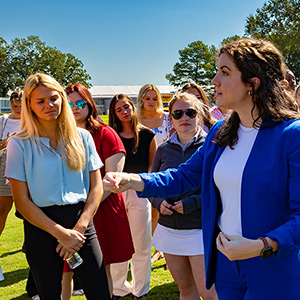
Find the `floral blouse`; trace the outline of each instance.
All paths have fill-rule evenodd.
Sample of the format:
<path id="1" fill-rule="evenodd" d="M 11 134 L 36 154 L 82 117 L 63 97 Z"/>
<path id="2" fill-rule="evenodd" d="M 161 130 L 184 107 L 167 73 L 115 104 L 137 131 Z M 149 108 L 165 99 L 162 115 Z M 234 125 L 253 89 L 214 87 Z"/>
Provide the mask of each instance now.
<path id="1" fill-rule="evenodd" d="M 161 126 L 156 128 L 153 128 L 150 130 L 154 131 L 155 135 L 155 138 L 158 146 L 169 138 L 170 132 L 173 126 L 172 125 L 168 116 L 165 112 L 163 122 Z"/>

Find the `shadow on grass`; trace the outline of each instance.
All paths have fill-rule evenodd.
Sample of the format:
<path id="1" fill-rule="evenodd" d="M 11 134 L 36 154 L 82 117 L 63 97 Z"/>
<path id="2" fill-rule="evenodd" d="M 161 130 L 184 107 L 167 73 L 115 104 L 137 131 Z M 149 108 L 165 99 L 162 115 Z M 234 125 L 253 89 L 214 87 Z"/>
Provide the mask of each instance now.
<path id="1" fill-rule="evenodd" d="M 0 282 L 0 287 L 4 287 L 12 285 L 17 283 L 27 278 L 28 276 L 29 269 L 27 266 L 27 268 L 15 270 L 16 271 L 8 272 L 4 273 L 5 280 Z M 18 299 L 17 297 L 16 299 Z"/>
<path id="2" fill-rule="evenodd" d="M 25 293 L 17 297 L 12 298 L 9 300 L 26 300 L 30 299 L 27 294 L 28 293 Z"/>
<path id="3" fill-rule="evenodd" d="M 1 258 L 7 257 L 7 256 L 16 254 L 23 251 L 21 250 L 23 249 L 19 249 L 19 250 L 12 251 L 10 252 L 6 252 L 0 255 L 0 259 Z"/>
<path id="4" fill-rule="evenodd" d="M 158 269 L 162 269 L 166 270 L 166 263 L 164 263 L 162 264 L 153 266 L 153 264 L 151 268 L 153 270 L 151 271 Z"/>
<path id="5" fill-rule="evenodd" d="M 164 300 L 179 299 L 179 291 L 177 286 L 175 282 L 171 282 L 173 283 L 168 283 L 159 285 L 152 288 L 147 295 L 148 296 L 144 299 L 151 300 Z M 132 296 L 126 296 L 128 297 L 123 297 L 122 300 L 128 300 L 132 299 Z"/>
<path id="6" fill-rule="evenodd" d="M 158 300 L 162 300 L 179 299 L 179 292 L 178 287 L 175 282 L 170 282 L 172 283 L 167 283 L 159 285 L 156 286 L 152 288 L 148 294 L 147 299 Z"/>

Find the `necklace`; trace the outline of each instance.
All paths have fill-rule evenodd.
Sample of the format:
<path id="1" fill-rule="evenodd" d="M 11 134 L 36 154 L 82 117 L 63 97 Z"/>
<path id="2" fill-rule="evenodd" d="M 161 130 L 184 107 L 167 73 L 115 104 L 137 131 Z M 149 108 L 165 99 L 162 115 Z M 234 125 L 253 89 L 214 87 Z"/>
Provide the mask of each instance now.
<path id="1" fill-rule="evenodd" d="M 154 115 L 152 118 L 147 117 L 149 118 L 143 117 L 141 118 L 146 121 L 151 121 L 156 118 L 155 117 Z"/>

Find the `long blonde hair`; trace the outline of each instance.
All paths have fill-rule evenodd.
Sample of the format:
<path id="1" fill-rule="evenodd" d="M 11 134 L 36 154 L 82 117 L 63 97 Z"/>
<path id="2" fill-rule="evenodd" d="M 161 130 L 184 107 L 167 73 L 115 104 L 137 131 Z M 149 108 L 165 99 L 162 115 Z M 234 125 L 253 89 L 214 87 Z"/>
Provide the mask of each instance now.
<path id="1" fill-rule="evenodd" d="M 157 113 L 163 113 L 163 106 L 162 102 L 161 95 L 158 89 L 155 85 L 151 84 L 146 84 L 140 88 L 139 93 L 137 99 L 137 112 L 139 117 L 143 117 L 144 113 L 143 99 L 146 95 L 149 90 L 153 90 L 156 94 L 157 98 L 157 104 L 155 109 Z"/>
<path id="2" fill-rule="evenodd" d="M 61 112 L 57 120 L 57 129 L 56 133 L 58 141 L 63 147 L 65 152 L 68 167 L 75 172 L 84 169 L 86 161 L 85 160 L 85 149 L 81 138 L 76 128 L 76 123 L 71 110 L 64 90 L 55 79 L 48 75 L 40 73 L 38 73 L 29 76 L 26 80 L 22 100 L 21 123 L 21 130 L 16 136 L 17 138 L 24 139 L 31 139 L 40 149 L 40 145 L 38 137 L 43 135 L 44 131 L 43 127 L 35 114 L 31 109 L 31 95 L 34 89 L 39 86 L 43 86 L 50 89 L 58 92 L 62 100 L 61 108 Z"/>

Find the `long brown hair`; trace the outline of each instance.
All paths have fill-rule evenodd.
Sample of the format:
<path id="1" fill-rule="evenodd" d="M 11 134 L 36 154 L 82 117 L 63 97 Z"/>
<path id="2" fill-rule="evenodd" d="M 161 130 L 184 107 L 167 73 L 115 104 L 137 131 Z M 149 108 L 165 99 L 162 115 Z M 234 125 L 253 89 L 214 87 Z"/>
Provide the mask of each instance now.
<path id="1" fill-rule="evenodd" d="M 203 106 L 204 113 L 203 120 L 203 124 L 209 129 L 218 121 L 212 117 L 209 108 L 209 103 L 206 95 L 204 91 L 198 84 L 189 82 L 182 87 L 181 92 L 188 92 L 189 89 L 196 89 L 199 93 L 201 97 L 201 101 L 202 101 L 204 105 Z"/>
<path id="2" fill-rule="evenodd" d="M 88 115 L 86 121 L 86 129 L 93 135 L 100 131 L 102 126 L 105 124 L 100 120 L 100 119 L 98 115 L 98 110 L 96 104 L 87 88 L 82 84 L 80 83 L 75 83 L 77 84 L 72 84 L 65 88 L 65 90 L 67 94 L 68 95 L 74 92 L 78 92 L 82 99 L 86 101 L 87 101 L 88 111 Z"/>
<path id="3" fill-rule="evenodd" d="M 122 132 L 123 131 L 123 127 L 122 123 L 115 113 L 115 106 L 117 101 L 119 100 L 123 100 L 127 102 L 131 106 L 132 112 L 132 118 L 130 122 L 130 127 L 134 137 L 134 142 L 133 153 L 137 153 L 136 152 L 138 148 L 139 138 L 139 132 L 142 127 L 145 127 L 140 124 L 139 124 L 136 110 L 133 102 L 130 97 L 124 94 L 116 94 L 112 99 L 110 102 L 109 109 L 109 126 L 111 126 L 118 133 Z"/>
<path id="4" fill-rule="evenodd" d="M 282 55 L 272 43 L 262 40 L 246 39 L 242 39 L 222 46 L 219 52 L 219 57 L 222 53 L 230 56 L 238 70 L 241 72 L 241 78 L 243 82 L 251 86 L 251 94 L 253 103 L 252 114 L 256 108 L 258 114 L 257 118 L 253 118 L 253 127 L 259 127 L 260 120 L 268 119 L 278 122 L 288 119 L 299 118 L 298 108 L 292 96 L 285 90 L 283 81 L 286 70 Z M 239 116 L 235 111 L 230 116 L 221 127 L 218 131 L 215 138 L 215 143 L 220 146 L 230 146 L 231 148 L 237 143 L 238 139 L 237 133 L 239 126 L 240 120 Z M 252 80 L 250 80 L 255 77 L 259 78 L 260 84 L 256 89 Z"/>

